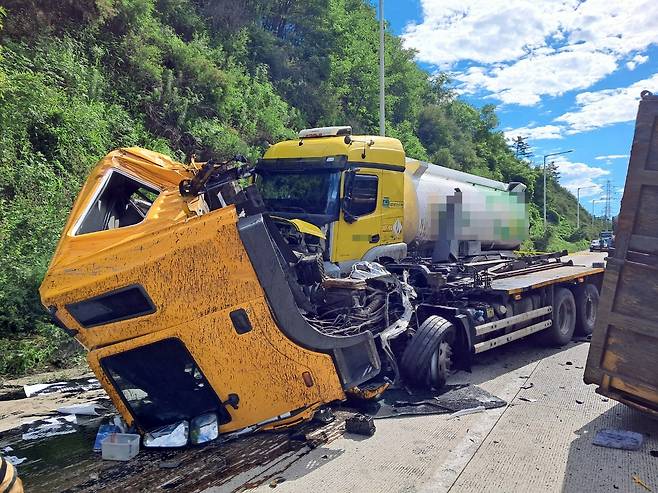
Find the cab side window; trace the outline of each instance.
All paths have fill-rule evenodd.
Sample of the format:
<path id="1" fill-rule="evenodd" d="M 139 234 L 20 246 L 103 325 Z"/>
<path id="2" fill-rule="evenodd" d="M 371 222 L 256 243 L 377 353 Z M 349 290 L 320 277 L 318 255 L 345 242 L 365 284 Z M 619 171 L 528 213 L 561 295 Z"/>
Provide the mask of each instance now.
<path id="1" fill-rule="evenodd" d="M 352 192 L 352 199 L 350 205 L 350 213 L 355 217 L 366 215 L 374 212 L 377 206 L 378 177 L 373 175 L 359 174 L 355 174 Z"/>
<path id="2" fill-rule="evenodd" d="M 110 170 L 109 175 L 100 191 L 93 200 L 84 217 L 79 224 L 75 233 L 77 235 L 113 229 L 137 224 L 144 220 L 148 212 L 158 195 L 159 191 L 115 170 Z"/>

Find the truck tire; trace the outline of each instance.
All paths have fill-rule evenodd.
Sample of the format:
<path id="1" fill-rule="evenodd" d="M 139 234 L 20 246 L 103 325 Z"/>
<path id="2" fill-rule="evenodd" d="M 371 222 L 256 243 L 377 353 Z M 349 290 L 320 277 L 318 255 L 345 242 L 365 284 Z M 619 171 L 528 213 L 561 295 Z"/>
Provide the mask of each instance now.
<path id="1" fill-rule="evenodd" d="M 552 318 L 553 325 L 539 333 L 538 337 L 541 342 L 546 345 L 559 347 L 564 345 L 571 341 L 575 330 L 576 320 L 576 305 L 573 293 L 569 289 L 561 287 L 555 287 Z"/>
<path id="2" fill-rule="evenodd" d="M 404 351 L 401 362 L 401 370 L 404 378 L 411 386 L 420 387 L 428 387 L 438 389 L 444 386 L 451 367 L 453 350 L 457 332 L 453 324 L 440 316 L 429 316 L 421 325 L 411 339 Z"/>
<path id="3" fill-rule="evenodd" d="M 595 325 L 598 306 L 599 304 L 599 292 L 595 285 L 590 283 L 586 283 L 574 292 L 576 307 L 576 322 L 575 333 L 579 335 L 588 335 L 592 334 Z"/>

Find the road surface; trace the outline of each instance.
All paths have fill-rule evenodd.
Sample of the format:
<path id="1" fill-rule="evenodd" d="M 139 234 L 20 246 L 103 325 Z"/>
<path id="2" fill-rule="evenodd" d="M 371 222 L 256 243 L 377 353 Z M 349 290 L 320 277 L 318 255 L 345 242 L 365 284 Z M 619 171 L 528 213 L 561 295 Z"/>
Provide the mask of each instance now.
<path id="1" fill-rule="evenodd" d="M 508 401 L 507 407 L 453 419 L 443 415 L 406 417 L 376 421 L 377 431 L 371 439 L 347 434 L 298 458 L 293 454 L 249 478 L 243 477 L 221 488 L 210 488 L 207 492 L 241 491 L 244 484 L 260 484 L 255 490 L 261 492 L 270 491 L 274 483 L 278 492 L 340 491 L 354 493 L 385 492 L 555 492 L 574 493 L 607 491 L 637 493 L 647 491 L 632 481 L 634 474 L 654 491 L 658 491 L 658 459 L 649 453 L 658 449 L 658 422 L 621 404 L 595 394 L 593 386 L 585 386 L 582 379 L 589 343 L 571 343 L 561 350 L 538 349 L 529 342 L 519 341 L 482 355 L 472 373 L 460 373 L 452 377 L 452 383 L 471 382 Z M 626 451 L 592 446 L 592 440 L 597 431 L 609 428 L 635 431 L 645 434 L 647 440 L 639 451 Z"/>
<path id="2" fill-rule="evenodd" d="M 595 394 L 593 386 L 586 386 L 582 380 L 589 342 L 573 342 L 560 349 L 537 348 L 531 341 L 522 340 L 480 355 L 471 373 L 461 372 L 452 376 L 450 383 L 470 383 L 478 385 L 508 402 L 507 407 L 453 419 L 443 415 L 406 417 L 376 421 L 377 432 L 370 438 L 347 434 L 323 446 L 300 455 L 291 455 L 220 488 L 209 488 L 207 492 L 243 490 L 245 483 L 261 492 L 271 491 L 274 485 L 279 492 L 337 491 L 355 493 L 380 491 L 395 492 L 557 492 L 572 493 L 610 491 L 635 493 L 647 491 L 633 480 L 634 475 L 654 491 L 658 491 L 658 458 L 650 454 L 658 449 L 658 422 L 621 404 Z M 591 444 L 596 432 L 607 428 L 636 431 L 645 434 L 646 439 L 640 451 L 627 451 L 597 447 Z M 606 253 L 580 252 L 569 257 L 577 264 L 587 265 L 602 261 Z"/>

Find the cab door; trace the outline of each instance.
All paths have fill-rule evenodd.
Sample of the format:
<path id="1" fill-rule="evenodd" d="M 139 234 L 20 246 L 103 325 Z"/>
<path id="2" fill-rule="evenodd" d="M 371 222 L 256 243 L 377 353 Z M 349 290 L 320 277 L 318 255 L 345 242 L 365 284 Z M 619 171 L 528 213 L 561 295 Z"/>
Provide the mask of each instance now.
<path id="1" fill-rule="evenodd" d="M 381 222 L 382 206 L 381 200 L 382 190 L 382 171 L 377 169 L 359 168 L 359 169 L 343 173 L 341 190 L 342 207 L 339 219 L 334 225 L 331 238 L 332 248 L 331 261 L 340 262 L 359 260 L 369 250 L 382 242 Z M 348 200 L 346 204 L 346 193 Z"/>

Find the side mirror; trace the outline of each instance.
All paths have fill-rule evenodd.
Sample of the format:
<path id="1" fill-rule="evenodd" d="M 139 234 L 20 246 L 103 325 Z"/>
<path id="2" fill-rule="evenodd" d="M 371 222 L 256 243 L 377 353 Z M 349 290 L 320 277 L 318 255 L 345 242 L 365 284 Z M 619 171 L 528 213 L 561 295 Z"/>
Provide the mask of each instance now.
<path id="1" fill-rule="evenodd" d="M 356 172 L 357 170 L 353 168 L 344 171 L 343 190 L 343 196 L 341 204 L 341 208 L 346 222 L 348 223 L 352 223 L 356 221 L 356 217 L 350 213 L 351 204 L 353 195 L 353 190 Z"/>
<path id="2" fill-rule="evenodd" d="M 219 435 L 219 428 L 217 414 L 213 413 L 208 413 L 196 417 L 191 420 L 190 427 L 190 440 L 192 444 L 202 444 L 216 439 Z"/>

